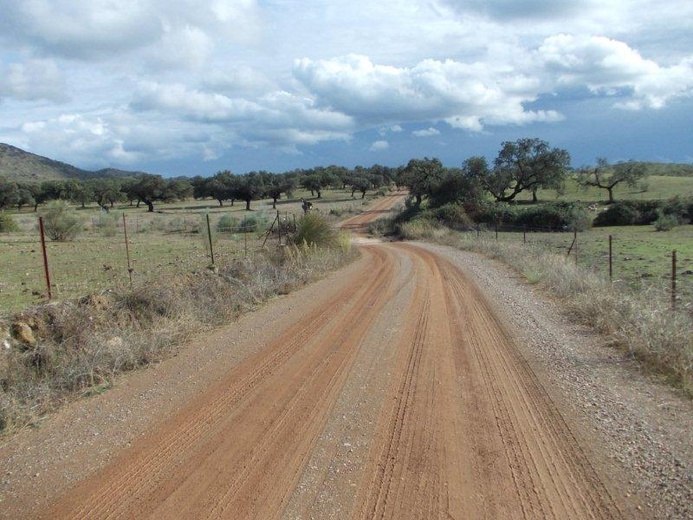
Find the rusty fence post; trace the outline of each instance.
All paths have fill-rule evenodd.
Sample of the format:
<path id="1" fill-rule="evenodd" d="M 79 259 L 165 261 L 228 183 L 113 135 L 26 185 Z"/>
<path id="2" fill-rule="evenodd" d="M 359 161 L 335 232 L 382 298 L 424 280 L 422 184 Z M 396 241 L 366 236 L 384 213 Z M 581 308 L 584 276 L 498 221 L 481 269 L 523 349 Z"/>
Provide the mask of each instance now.
<path id="1" fill-rule="evenodd" d="M 51 283 L 49 269 L 47 252 L 45 240 L 45 235 L 43 219 L 41 215 L 39 218 L 39 228 L 43 259 L 45 276 L 47 288 L 47 294 L 48 300 L 52 299 Z"/>

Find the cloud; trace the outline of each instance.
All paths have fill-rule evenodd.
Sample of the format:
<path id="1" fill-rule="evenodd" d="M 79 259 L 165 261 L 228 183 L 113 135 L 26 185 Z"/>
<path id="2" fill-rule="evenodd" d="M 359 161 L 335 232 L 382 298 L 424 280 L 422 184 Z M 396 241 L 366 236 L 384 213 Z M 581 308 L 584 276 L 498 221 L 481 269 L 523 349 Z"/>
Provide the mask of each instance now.
<path id="1" fill-rule="evenodd" d="M 48 60 L 31 60 L 24 63 L 14 63 L 4 66 L 0 66 L 0 101 L 4 98 L 11 98 L 23 101 L 29 101 L 46 100 L 61 103 L 67 101 L 66 82 L 64 75 L 60 70 L 55 62 Z"/>
<path id="2" fill-rule="evenodd" d="M 670 67 L 664 67 L 651 60 L 643 58 L 640 54 L 623 42 L 600 36 L 583 37 L 562 34 L 547 38 L 536 52 L 548 72 L 553 75 L 558 88 L 564 87 L 585 86 L 595 94 L 624 97 L 624 101 L 617 103 L 617 106 L 635 109 L 648 108 L 661 108 L 674 98 L 691 95 L 693 91 L 693 57 L 689 57 Z"/>
<path id="3" fill-rule="evenodd" d="M 429 129 L 414 131 L 413 130 L 412 135 L 415 137 L 430 137 L 440 135 L 440 131 L 432 127 L 427 128 Z"/>
<path id="4" fill-rule="evenodd" d="M 255 0 L 218 0 L 202 3 L 191 0 L 82 0 L 0 0 L 0 7 L 3 17 L 0 27 L 6 45 L 28 44 L 45 55 L 92 61 L 107 59 L 123 60 L 123 54 L 139 50 L 148 50 L 151 58 L 156 55 L 165 63 L 175 61 L 176 55 L 180 55 L 183 66 L 189 61 L 191 52 L 207 46 L 213 41 L 251 44 L 258 41 L 262 25 L 261 11 Z"/>
<path id="5" fill-rule="evenodd" d="M 424 60 L 411 67 L 398 67 L 375 64 L 365 56 L 350 55 L 329 60 L 313 60 L 306 58 L 296 61 L 294 73 L 321 106 L 350 115 L 365 125 L 383 125 L 390 121 L 412 122 L 445 120 L 458 128 L 478 131 L 485 124 L 523 124 L 536 121 L 557 121 L 561 116 L 553 111 L 537 112 L 525 110 L 523 104 L 534 101 L 541 90 L 540 80 L 506 65 L 477 62 L 465 63 L 452 60 Z"/>
<path id="6" fill-rule="evenodd" d="M 370 145 L 369 151 L 376 152 L 384 151 L 388 149 L 389 145 L 388 141 L 382 140 L 377 140 Z"/>

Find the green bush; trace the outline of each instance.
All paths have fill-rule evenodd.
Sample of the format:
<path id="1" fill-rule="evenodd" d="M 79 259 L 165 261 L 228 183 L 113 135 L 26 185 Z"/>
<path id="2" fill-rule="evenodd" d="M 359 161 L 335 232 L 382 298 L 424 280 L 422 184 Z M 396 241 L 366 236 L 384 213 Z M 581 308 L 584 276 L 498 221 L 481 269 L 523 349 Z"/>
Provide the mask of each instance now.
<path id="1" fill-rule="evenodd" d="M 678 220 L 675 216 L 670 214 L 668 215 L 661 212 L 658 218 L 654 223 L 655 229 L 658 231 L 669 231 L 678 225 Z"/>
<path id="2" fill-rule="evenodd" d="M 69 205 L 66 201 L 58 200 L 48 202 L 41 214 L 43 220 L 45 232 L 49 239 L 55 241 L 64 242 L 74 240 L 82 229 L 82 222 L 75 211 Z"/>
<path id="3" fill-rule="evenodd" d="M 617 226 L 621 226 L 634 225 L 640 221 L 642 217 L 640 212 L 635 208 L 632 205 L 621 202 L 613 205 L 598 215 L 593 222 L 594 227 Z"/>
<path id="4" fill-rule="evenodd" d="M 474 219 L 477 223 L 496 224 L 513 224 L 516 222 L 518 211 L 514 208 L 505 203 L 493 203 L 480 208 Z"/>
<path id="5" fill-rule="evenodd" d="M 542 229 L 572 231 L 583 231 L 591 227 L 591 219 L 586 209 L 578 203 L 574 202 L 556 202 L 532 207 L 518 213 L 514 224 L 531 229 Z"/>
<path id="6" fill-rule="evenodd" d="M 231 233 L 236 232 L 239 226 L 239 222 L 237 218 L 229 214 L 222 215 L 217 224 L 217 231 L 222 232 L 227 232 Z"/>
<path id="7" fill-rule="evenodd" d="M 9 232 L 15 232 L 19 230 L 19 228 L 17 224 L 11 216 L 7 214 L 0 213 L 0 232 L 4 233 Z"/>
<path id="8" fill-rule="evenodd" d="M 461 230 L 468 230 L 474 228 L 474 223 L 470 217 L 467 214 L 462 206 L 458 204 L 447 204 L 434 210 L 433 215 L 437 221 L 452 229 Z"/>

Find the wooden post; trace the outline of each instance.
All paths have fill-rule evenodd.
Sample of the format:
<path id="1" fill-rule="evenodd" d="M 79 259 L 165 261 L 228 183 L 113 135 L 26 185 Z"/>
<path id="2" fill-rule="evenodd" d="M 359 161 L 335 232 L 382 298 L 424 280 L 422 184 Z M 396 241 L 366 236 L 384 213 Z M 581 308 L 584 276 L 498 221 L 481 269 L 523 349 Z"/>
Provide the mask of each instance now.
<path id="1" fill-rule="evenodd" d="M 206 213 L 206 219 L 208 235 L 209 245 L 210 249 L 211 263 L 213 267 L 215 263 L 213 248 L 211 229 L 209 214 L 210 213 Z"/>
<path id="2" fill-rule="evenodd" d="M 610 281 L 613 281 L 613 250 L 612 239 L 612 235 L 609 235 L 608 239 L 609 249 L 609 275 Z"/>
<path id="3" fill-rule="evenodd" d="M 281 212 L 277 211 L 277 215 L 278 231 L 278 245 L 281 246 L 281 228 L 280 213 Z"/>
<path id="4" fill-rule="evenodd" d="M 130 254 L 129 249 L 129 244 L 127 232 L 126 221 L 126 217 L 124 212 L 122 215 L 123 222 L 124 236 L 126 252 L 127 264 L 129 279 L 131 285 L 132 283 L 132 274 L 133 270 L 131 266 Z"/>
<path id="5" fill-rule="evenodd" d="M 676 282 L 677 254 L 676 250 L 672 250 L 672 260 L 671 283 L 671 301 L 672 311 L 676 311 L 676 291 L 677 293 Z"/>
<path id="6" fill-rule="evenodd" d="M 574 233 L 575 254 L 575 264 L 577 267 L 578 263 L 578 243 L 577 230 L 575 230 Z"/>
<path id="7" fill-rule="evenodd" d="M 47 294 L 48 300 L 52 300 L 51 284 L 49 270 L 47 253 L 45 239 L 45 234 L 44 227 L 43 218 L 41 215 L 39 218 L 39 223 L 40 237 L 43 257 L 45 277 L 47 286 Z"/>

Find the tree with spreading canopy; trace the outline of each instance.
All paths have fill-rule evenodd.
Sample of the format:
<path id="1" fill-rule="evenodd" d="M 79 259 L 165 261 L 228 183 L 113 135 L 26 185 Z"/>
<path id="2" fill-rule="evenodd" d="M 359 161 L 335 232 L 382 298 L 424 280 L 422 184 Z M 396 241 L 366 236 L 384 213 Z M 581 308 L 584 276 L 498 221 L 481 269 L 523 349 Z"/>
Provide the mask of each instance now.
<path id="1" fill-rule="evenodd" d="M 415 197 L 415 202 L 416 206 L 420 206 L 424 197 L 428 197 L 443 177 L 445 170 L 440 160 L 436 158 L 430 159 L 426 157 L 423 159 L 411 159 L 405 167 L 401 169 L 397 178 L 397 184 L 408 188 L 411 195 Z"/>
<path id="2" fill-rule="evenodd" d="M 524 191 L 532 192 L 535 203 L 537 188 L 548 188 L 561 189 L 564 183 L 567 172 L 570 166 L 570 155 L 566 150 L 555 148 L 550 148 L 547 142 L 534 138 L 525 138 L 512 142 L 504 142 L 492 169 L 486 168 L 479 162 L 475 174 L 483 187 L 487 191 L 499 202 L 509 202 L 515 199 L 517 195 Z"/>
<path id="3" fill-rule="evenodd" d="M 622 162 L 612 165 L 604 158 L 597 158 L 597 167 L 589 168 L 583 168 L 577 172 L 577 182 L 584 187 L 595 187 L 607 190 L 610 204 L 615 203 L 614 190 L 619 184 L 624 184 L 630 187 L 634 187 L 648 175 L 645 165 L 634 161 Z"/>

